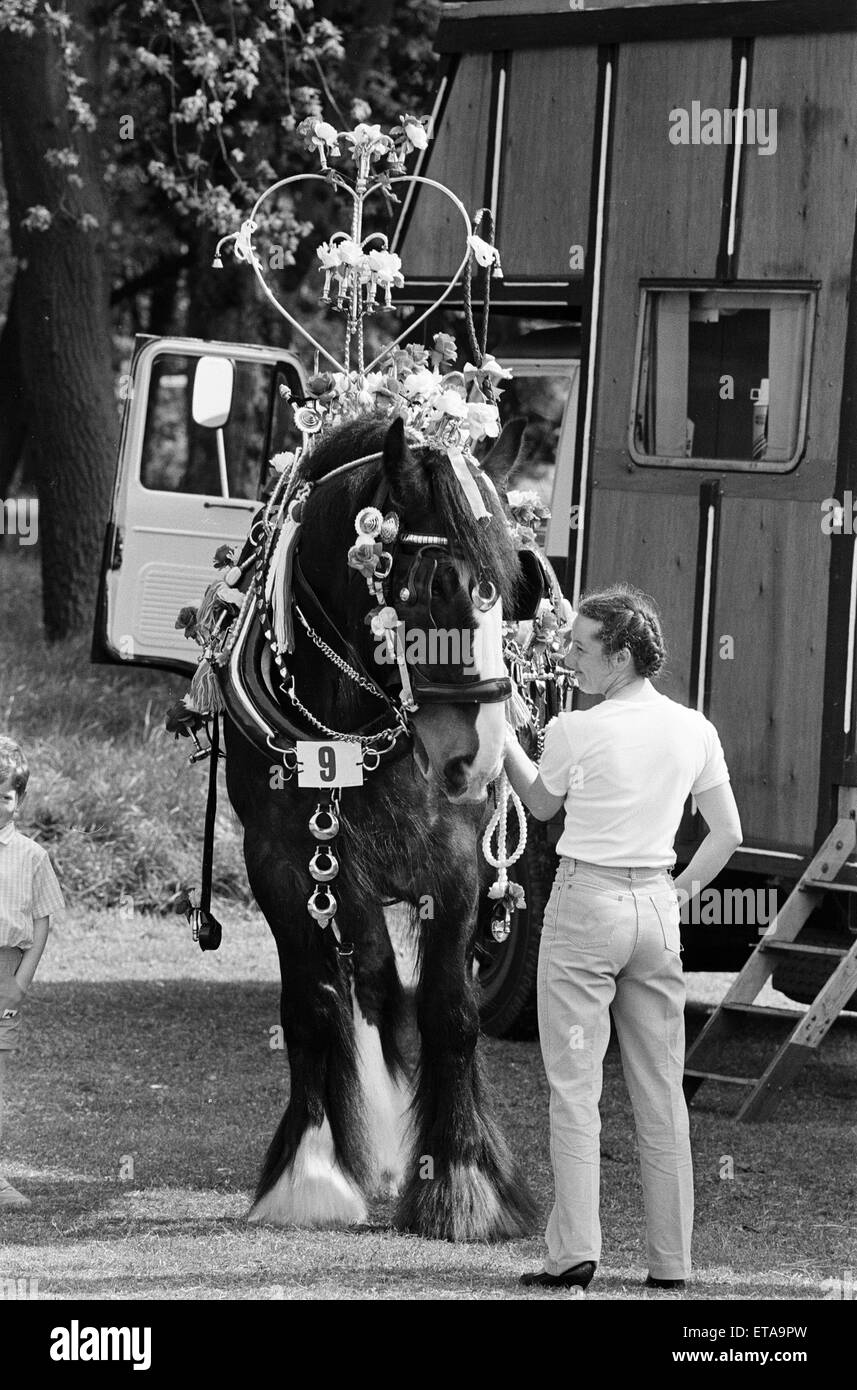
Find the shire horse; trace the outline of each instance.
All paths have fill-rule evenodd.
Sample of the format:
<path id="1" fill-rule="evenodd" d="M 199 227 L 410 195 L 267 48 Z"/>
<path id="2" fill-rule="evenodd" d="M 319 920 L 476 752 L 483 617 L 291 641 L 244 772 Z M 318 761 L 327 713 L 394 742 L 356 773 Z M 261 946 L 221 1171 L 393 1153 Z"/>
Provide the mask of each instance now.
<path id="1" fill-rule="evenodd" d="M 397 675 L 374 660 L 377 641 L 365 621 L 371 602 L 364 579 L 345 562 L 359 509 L 383 501 L 400 519 L 399 538 L 409 534 L 426 550 L 395 546 L 387 598 L 411 631 L 438 628 L 470 634 L 473 664 L 425 668 L 415 676 L 438 683 L 441 694 L 412 714 L 403 756 L 382 758 L 359 790 L 344 789 L 339 810 L 336 926 L 354 954 L 343 954 L 332 932 L 309 918 L 306 901 L 314 885 L 307 868 L 315 844 L 307 825 L 319 799 L 316 792 L 272 777 L 272 758 L 251 745 L 228 713 L 224 720 L 228 795 L 244 827 L 244 851 L 250 886 L 275 938 L 282 976 L 281 1016 L 291 1073 L 288 1105 L 267 1152 L 249 1220 L 287 1226 L 347 1226 L 367 1220 L 367 1197 L 397 1195 L 396 1227 L 428 1237 L 481 1241 L 519 1236 L 533 1229 L 534 1201 L 490 1113 L 478 1056 L 479 1012 L 472 963 L 480 888 L 485 885 L 479 844 L 489 812 L 488 788 L 502 768 L 505 721 L 503 697 L 470 700 L 468 684 L 482 687 L 505 676 L 501 643 L 501 602 L 510 613 L 520 575 L 519 558 L 494 486 L 471 468 L 491 517 L 476 521 L 445 452 L 431 444 L 410 448 L 401 422 L 369 417 L 337 425 L 300 464 L 300 476 L 314 485 L 304 505 L 297 558 L 304 594 L 313 593 L 318 608 L 305 613 L 327 653 L 298 621 L 288 669 L 303 706 L 328 730 L 361 730 L 379 717 L 378 694 L 351 679 L 328 654 L 346 647 L 379 682 Z M 385 912 L 394 903 L 407 903 L 418 963 L 416 988 L 407 992 L 400 981 Z M 481 471 L 500 485 L 517 453 L 522 423 L 504 430 Z M 471 596 L 480 579 L 496 586 L 498 600 L 489 610 Z M 293 708 L 311 740 L 325 736 Z M 419 1040 L 418 1063 L 408 1055 L 415 1022 Z"/>

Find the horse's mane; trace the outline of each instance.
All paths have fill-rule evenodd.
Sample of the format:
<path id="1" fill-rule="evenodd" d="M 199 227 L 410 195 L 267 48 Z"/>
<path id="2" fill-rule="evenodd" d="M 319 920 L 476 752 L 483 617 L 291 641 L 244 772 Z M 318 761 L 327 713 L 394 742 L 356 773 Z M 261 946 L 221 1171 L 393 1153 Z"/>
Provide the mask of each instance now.
<path id="1" fill-rule="evenodd" d="M 411 450 L 413 456 L 425 470 L 432 497 L 432 507 L 443 524 L 454 551 L 465 561 L 475 577 L 483 573 L 494 581 L 507 608 L 511 602 L 519 579 L 517 552 L 502 511 L 502 505 L 492 485 L 477 470 L 476 481 L 491 515 L 489 520 L 476 521 L 446 454 L 441 450 L 427 446 Z M 300 477 L 316 482 L 347 461 L 383 452 L 385 438 L 390 426 L 389 416 L 370 416 L 337 425 L 300 465 Z M 372 499 L 384 466 L 380 457 L 331 484 L 347 490 L 350 504 L 356 509 Z"/>

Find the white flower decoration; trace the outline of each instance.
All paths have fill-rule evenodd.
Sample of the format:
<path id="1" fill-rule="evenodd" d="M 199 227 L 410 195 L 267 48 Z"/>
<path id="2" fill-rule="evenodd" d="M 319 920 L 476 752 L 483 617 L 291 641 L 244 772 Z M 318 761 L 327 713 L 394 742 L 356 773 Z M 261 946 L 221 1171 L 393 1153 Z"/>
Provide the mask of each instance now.
<path id="1" fill-rule="evenodd" d="M 321 263 L 323 269 L 336 269 L 340 265 L 339 248 L 324 242 L 317 248 L 316 253 Z"/>
<path id="2" fill-rule="evenodd" d="M 499 413 L 496 406 L 490 403 L 470 402 L 466 404 L 467 427 L 471 438 L 475 443 L 485 437 L 493 438 L 499 435 L 500 429 Z"/>
<path id="3" fill-rule="evenodd" d="M 317 140 L 322 142 L 334 153 L 338 154 L 338 134 L 335 128 L 331 124 L 321 121 L 316 123 L 314 130 L 314 135 Z"/>
<path id="4" fill-rule="evenodd" d="M 352 267 L 360 265 L 365 258 L 361 246 L 350 238 L 345 238 L 336 244 L 335 248 L 340 265 Z"/>
<path id="5" fill-rule="evenodd" d="M 407 376 L 401 386 L 402 394 L 409 399 L 427 399 L 437 390 L 441 381 L 441 377 L 426 368 L 418 368 Z"/>
<path id="6" fill-rule="evenodd" d="M 404 279 L 401 273 L 401 258 L 393 252 L 375 249 L 368 253 L 368 262 L 369 268 L 376 276 L 379 284 L 383 286 L 389 285 L 401 288 L 404 284 Z"/>
<path id="7" fill-rule="evenodd" d="M 467 237 L 467 242 L 479 265 L 486 268 L 495 263 L 499 263 L 499 251 L 474 233 Z"/>
<path id="8" fill-rule="evenodd" d="M 503 368 L 491 354 L 486 354 L 480 367 L 475 366 L 472 362 L 466 362 L 462 373 L 466 381 L 475 378 L 486 377 L 493 383 L 512 378 L 513 374 L 511 369 Z"/>
<path id="9" fill-rule="evenodd" d="M 408 120 L 407 118 L 403 120 L 403 127 L 404 133 L 407 139 L 414 148 L 421 150 L 427 147 L 428 141 L 428 134 L 425 127 L 419 122 L 414 120 Z"/>
<path id="10" fill-rule="evenodd" d="M 434 416 L 448 416 L 458 419 L 463 419 L 467 414 L 468 406 L 461 394 L 454 390 L 445 390 L 437 393 L 430 402 Z"/>
<path id="11" fill-rule="evenodd" d="M 514 509 L 523 507 L 534 508 L 540 504 L 540 499 L 538 495 L 535 491 L 516 490 L 511 490 L 506 493 L 508 505 L 510 509 Z"/>

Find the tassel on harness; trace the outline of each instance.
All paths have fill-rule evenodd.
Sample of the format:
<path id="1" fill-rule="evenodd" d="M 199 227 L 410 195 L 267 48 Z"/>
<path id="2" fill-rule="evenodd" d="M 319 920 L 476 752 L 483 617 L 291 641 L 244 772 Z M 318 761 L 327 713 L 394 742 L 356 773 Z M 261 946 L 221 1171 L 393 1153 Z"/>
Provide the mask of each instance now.
<path id="1" fill-rule="evenodd" d="M 213 714 L 216 726 L 218 714 L 226 708 L 218 680 L 213 670 L 209 656 L 203 655 L 198 664 L 192 679 L 186 702 L 190 709 L 206 714 Z"/>

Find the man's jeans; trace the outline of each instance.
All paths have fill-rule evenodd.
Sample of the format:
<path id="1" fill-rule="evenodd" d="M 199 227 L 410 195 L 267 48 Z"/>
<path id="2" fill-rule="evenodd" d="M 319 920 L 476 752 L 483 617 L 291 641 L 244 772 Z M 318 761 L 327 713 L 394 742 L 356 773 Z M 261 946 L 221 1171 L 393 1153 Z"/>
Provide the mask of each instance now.
<path id="1" fill-rule="evenodd" d="M 683 1094 L 685 988 L 680 958 L 679 903 L 670 875 L 663 869 L 609 869 L 562 857 L 544 918 L 539 960 L 538 997 L 540 1039 L 550 1090 L 551 1151 L 556 1201 L 548 1222 L 546 1271 L 555 1275 L 581 1262 L 600 1259 L 599 1182 L 600 1099 L 603 1061 L 610 1034 L 609 1011 L 612 1007 L 626 1081 L 634 1110 L 641 1164 L 647 1229 L 649 1271 L 654 1278 L 681 1279 L 689 1277 L 693 1206 L 693 1182 L 687 1110 Z"/>

